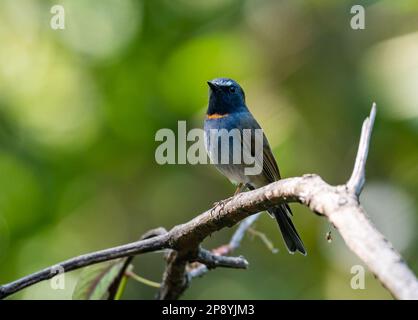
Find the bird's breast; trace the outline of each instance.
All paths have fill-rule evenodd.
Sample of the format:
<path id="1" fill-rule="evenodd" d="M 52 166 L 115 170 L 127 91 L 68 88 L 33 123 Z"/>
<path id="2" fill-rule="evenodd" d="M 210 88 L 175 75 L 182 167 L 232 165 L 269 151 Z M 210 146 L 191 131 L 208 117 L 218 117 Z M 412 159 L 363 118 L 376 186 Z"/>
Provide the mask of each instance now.
<path id="1" fill-rule="evenodd" d="M 211 114 L 207 114 L 206 117 L 207 120 L 219 119 L 224 118 L 230 115 L 227 113 L 225 114 L 213 113 Z"/>

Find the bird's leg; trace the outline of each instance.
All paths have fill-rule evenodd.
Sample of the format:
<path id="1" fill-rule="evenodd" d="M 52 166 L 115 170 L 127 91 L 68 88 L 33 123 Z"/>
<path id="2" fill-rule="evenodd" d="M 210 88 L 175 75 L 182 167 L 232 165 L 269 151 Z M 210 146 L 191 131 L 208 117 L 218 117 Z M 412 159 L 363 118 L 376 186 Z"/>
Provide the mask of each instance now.
<path id="1" fill-rule="evenodd" d="M 244 190 L 246 186 L 242 183 L 239 183 L 237 186 L 237 188 L 234 194 L 234 196 L 235 196 Z"/>

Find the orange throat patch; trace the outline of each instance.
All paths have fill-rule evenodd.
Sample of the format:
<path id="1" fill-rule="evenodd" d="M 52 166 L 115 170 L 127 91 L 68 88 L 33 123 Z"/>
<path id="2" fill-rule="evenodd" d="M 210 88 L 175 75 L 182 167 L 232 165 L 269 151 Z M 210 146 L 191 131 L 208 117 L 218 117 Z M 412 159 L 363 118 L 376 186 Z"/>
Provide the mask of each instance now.
<path id="1" fill-rule="evenodd" d="M 228 116 L 230 114 L 223 114 L 213 113 L 215 114 L 210 114 L 209 116 L 209 114 L 205 117 L 208 119 L 218 119 L 223 118 Z"/>

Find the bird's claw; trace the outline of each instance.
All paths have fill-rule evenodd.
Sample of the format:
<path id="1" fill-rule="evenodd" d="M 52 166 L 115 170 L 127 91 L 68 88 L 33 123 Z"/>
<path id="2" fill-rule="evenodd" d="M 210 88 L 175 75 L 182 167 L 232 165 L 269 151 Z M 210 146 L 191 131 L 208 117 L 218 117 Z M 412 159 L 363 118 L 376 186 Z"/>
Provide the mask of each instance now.
<path id="1" fill-rule="evenodd" d="M 225 205 L 228 201 L 228 199 L 224 200 L 221 200 L 213 203 L 213 206 L 211 210 L 211 213 L 213 213 L 215 209 L 217 209 L 219 206 L 221 211 L 222 210 L 223 210 Z"/>
<path id="2" fill-rule="evenodd" d="M 225 205 L 229 200 L 230 199 L 224 199 L 226 200 L 221 200 L 213 203 L 213 207 L 214 209 L 219 206 L 222 208 L 220 209 L 223 209 Z"/>

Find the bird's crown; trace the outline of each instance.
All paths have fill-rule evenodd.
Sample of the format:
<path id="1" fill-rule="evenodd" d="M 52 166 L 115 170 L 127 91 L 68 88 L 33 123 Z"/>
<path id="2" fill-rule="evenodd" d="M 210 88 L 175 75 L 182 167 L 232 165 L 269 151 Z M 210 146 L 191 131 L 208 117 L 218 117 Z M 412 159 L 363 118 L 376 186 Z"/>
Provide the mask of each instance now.
<path id="1" fill-rule="evenodd" d="M 210 81 L 211 83 L 220 86 L 229 86 L 234 85 L 239 86 L 237 82 L 229 78 L 216 78 Z"/>
<path id="2" fill-rule="evenodd" d="M 245 95 L 243 90 L 239 84 L 235 81 L 229 78 L 216 78 L 212 80 L 207 82 L 210 88 L 209 97 L 209 102 L 207 114 L 210 115 L 224 115 L 236 112 L 239 112 L 247 109 L 245 103 Z"/>

